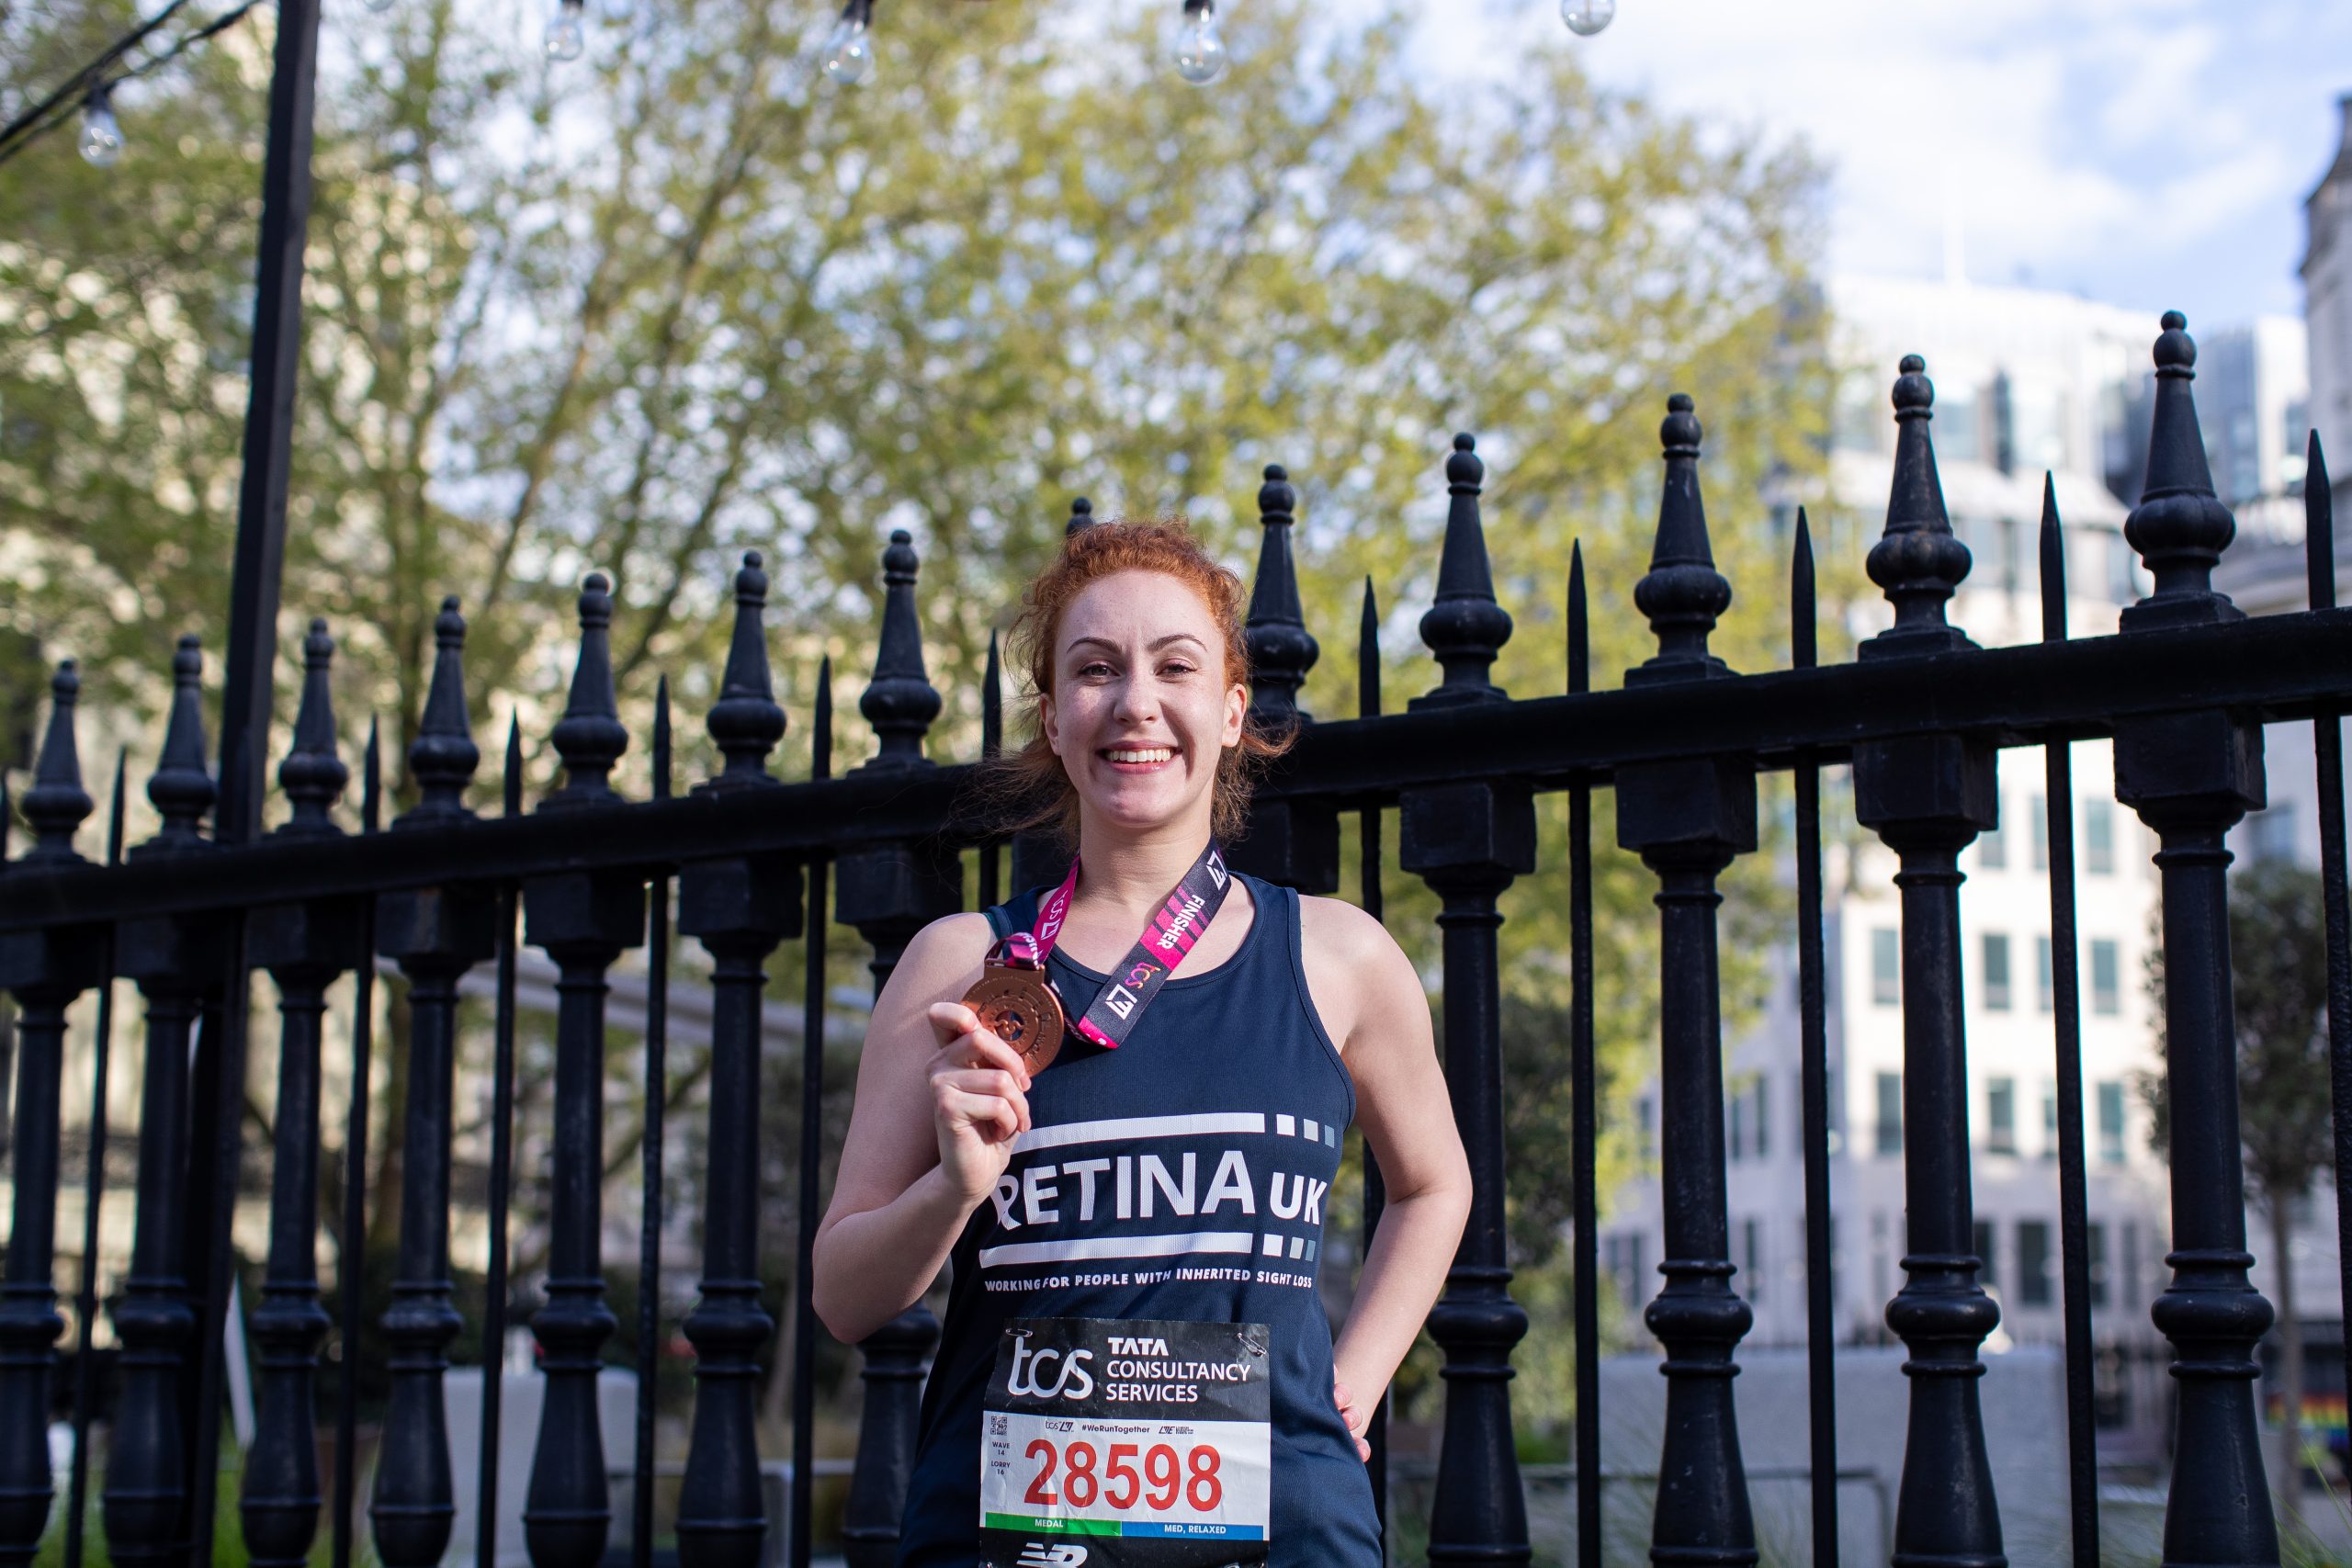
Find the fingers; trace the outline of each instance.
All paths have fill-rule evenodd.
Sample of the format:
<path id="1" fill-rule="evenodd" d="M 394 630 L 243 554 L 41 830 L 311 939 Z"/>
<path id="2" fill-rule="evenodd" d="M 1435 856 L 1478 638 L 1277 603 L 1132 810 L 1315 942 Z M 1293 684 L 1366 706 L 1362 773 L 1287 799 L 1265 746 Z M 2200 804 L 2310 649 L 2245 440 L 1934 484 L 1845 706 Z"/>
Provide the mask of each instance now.
<path id="1" fill-rule="evenodd" d="M 976 1099 L 998 1100 L 1010 1106 L 1015 1114 L 1015 1132 L 1026 1132 L 1032 1124 L 1026 1098 L 1014 1076 L 1002 1070 L 984 1068 L 944 1068 L 933 1073 L 933 1082 L 944 1090 L 952 1090 Z"/>
<path id="2" fill-rule="evenodd" d="M 978 1093 L 943 1084 L 934 1092 L 939 1111 L 952 1122 L 961 1122 L 985 1135 L 990 1143 L 1002 1143 L 1016 1137 L 1027 1126 L 1025 1108 L 1001 1095 Z"/>
<path id="3" fill-rule="evenodd" d="M 1028 1088 L 1032 1077 L 1020 1055 L 991 1032 L 981 1026 L 975 1011 L 960 1003 L 945 1002 L 932 1005 L 927 1017 L 943 1038 L 941 1059 L 954 1066 L 995 1068 L 1016 1076 L 1023 1090 Z"/>

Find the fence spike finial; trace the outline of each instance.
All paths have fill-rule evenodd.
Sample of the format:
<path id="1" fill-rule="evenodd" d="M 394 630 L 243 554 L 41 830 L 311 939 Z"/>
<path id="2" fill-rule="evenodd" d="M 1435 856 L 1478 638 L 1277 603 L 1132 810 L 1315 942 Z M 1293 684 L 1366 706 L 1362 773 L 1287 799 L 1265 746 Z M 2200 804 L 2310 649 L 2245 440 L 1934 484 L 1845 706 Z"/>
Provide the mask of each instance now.
<path id="1" fill-rule="evenodd" d="M 1812 668 L 1817 664 L 1817 612 L 1815 560 L 1806 510 L 1802 504 L 1797 510 L 1792 563 L 1792 660 L 1793 668 Z"/>
<path id="2" fill-rule="evenodd" d="M 1250 716 L 1264 729 L 1273 733 L 1313 721 L 1295 701 L 1299 690 L 1319 655 L 1319 645 L 1305 626 L 1290 539 L 1297 495 L 1282 464 L 1266 465 L 1258 499 L 1262 531 L 1261 550 L 1244 634 L 1251 666 Z"/>
<path id="3" fill-rule="evenodd" d="M 1968 548 L 1952 532 L 1942 491 L 1930 432 L 1934 390 L 1921 355 L 1904 355 L 1892 396 L 1898 434 L 1888 513 L 1883 534 L 1868 554 L 1867 571 L 1896 609 L 1894 626 L 1865 642 L 1858 653 L 1864 658 L 1938 651 L 1970 645 L 1964 635 L 1946 623 L 1945 606 L 1973 564 Z"/>
<path id="4" fill-rule="evenodd" d="M 997 757 L 1002 750 L 1001 657 L 999 632 L 991 627 L 984 673 L 982 694 L 982 755 L 984 759 Z"/>
<path id="5" fill-rule="evenodd" d="M 1069 513 L 1065 525 L 1065 539 L 1071 537 L 1091 526 L 1099 520 L 1094 517 L 1091 501 L 1085 496 L 1077 496 L 1071 501 Z"/>
<path id="6" fill-rule="evenodd" d="M 1666 468 L 1649 571 L 1637 583 L 1634 599 L 1658 639 L 1659 653 L 1627 674 L 1628 683 L 1708 678 L 1731 672 L 1722 660 L 1710 652 L 1707 642 L 1717 619 L 1732 602 L 1732 587 L 1713 564 L 1697 468 L 1702 430 L 1690 395 L 1672 393 L 1660 431 Z"/>
<path id="7" fill-rule="evenodd" d="M 480 751 L 472 738 L 461 661 L 467 627 L 457 594 L 446 595 L 435 623 L 436 656 L 423 715 L 408 752 L 408 766 L 422 793 L 418 805 L 394 820 L 394 828 L 437 825 L 469 818 L 473 813 L 464 805 L 463 794 L 480 761 Z"/>
<path id="8" fill-rule="evenodd" d="M 22 815 L 34 830 L 35 840 L 22 863 L 58 865 L 79 863 L 84 858 L 74 850 L 74 840 L 78 826 L 96 807 L 83 783 L 74 726 L 80 683 L 76 660 L 61 660 L 51 680 L 52 705 L 32 785 L 19 799 Z"/>
<path id="9" fill-rule="evenodd" d="M 2151 594 L 2120 612 L 2123 630 L 2235 620 L 2244 613 L 2211 585 L 2211 571 L 2234 536 L 2234 517 L 2215 493 L 2190 386 L 2195 375 L 2196 347 L 2181 311 L 2165 311 L 2154 348 L 2155 387 L 2146 479 L 2140 502 L 2127 515 L 2124 536 L 2143 559 L 2154 581 Z"/>
<path id="10" fill-rule="evenodd" d="M 1573 541 L 1567 591 L 1566 642 L 1567 690 L 1572 694 L 1589 691 L 1589 649 L 1588 596 L 1580 538 Z"/>
<path id="11" fill-rule="evenodd" d="M 202 658 L 198 637 L 190 633 L 180 637 L 173 662 L 174 694 L 162 754 L 147 786 L 148 796 L 164 818 L 163 828 L 134 853 L 177 852 L 205 846 L 201 824 L 217 799 L 217 787 L 207 768 L 201 699 Z"/>
<path id="12" fill-rule="evenodd" d="M 2054 476 L 2046 469 L 2039 537 L 2039 581 L 2042 634 L 2045 641 L 2064 641 L 2067 637 L 2065 564 L 2063 529 L 2054 493 Z"/>
<path id="13" fill-rule="evenodd" d="M 1512 619 L 1496 600 L 1479 504 L 1486 465 L 1476 455 L 1474 435 L 1457 433 L 1445 466 L 1450 500 L 1435 601 L 1420 620 L 1421 637 L 1445 672 L 1440 686 L 1408 703 L 1408 709 L 1504 699 L 1508 694 L 1489 681 L 1491 664 L 1512 633 Z"/>
<path id="14" fill-rule="evenodd" d="M 764 638 L 763 612 L 769 583 L 759 550 L 746 550 L 734 581 L 736 616 L 719 697 L 708 714 L 705 726 L 726 759 L 722 772 L 699 788 L 706 793 L 777 784 L 767 771 L 766 756 L 786 731 L 786 715 L 775 699 L 770 663 Z"/>
<path id="15" fill-rule="evenodd" d="M 2315 428 L 2308 432 L 2306 474 L 2304 483 L 2305 532 L 2310 609 L 2333 609 L 2336 604 L 2336 570 L 2333 524 L 2333 497 L 2328 469 L 2319 433 Z"/>
<path id="16" fill-rule="evenodd" d="M 942 708 L 942 695 L 928 682 L 914 592 L 920 562 L 909 531 L 894 530 L 883 557 L 885 596 L 880 638 L 873 678 L 860 698 L 860 711 L 876 730 L 880 744 L 876 755 L 862 767 L 885 771 L 929 766 L 931 761 L 922 753 L 923 737 Z"/>
<path id="17" fill-rule="evenodd" d="M 334 646 L 323 618 L 312 618 L 304 644 L 305 675 L 297 717 L 292 749 L 280 764 L 277 780 L 292 806 L 292 818 L 277 830 L 282 836 L 338 837 L 342 832 L 330 815 L 347 786 L 350 772 L 338 754 L 329 675 Z"/>
<path id="18" fill-rule="evenodd" d="M 550 736 L 565 767 L 565 783 L 540 803 L 540 811 L 617 803 L 619 797 L 610 785 L 609 773 L 628 746 L 628 733 L 618 717 L 609 645 L 609 628 L 613 612 L 611 580 L 602 572 L 592 572 L 584 579 L 577 604 L 581 640 L 566 711 Z"/>

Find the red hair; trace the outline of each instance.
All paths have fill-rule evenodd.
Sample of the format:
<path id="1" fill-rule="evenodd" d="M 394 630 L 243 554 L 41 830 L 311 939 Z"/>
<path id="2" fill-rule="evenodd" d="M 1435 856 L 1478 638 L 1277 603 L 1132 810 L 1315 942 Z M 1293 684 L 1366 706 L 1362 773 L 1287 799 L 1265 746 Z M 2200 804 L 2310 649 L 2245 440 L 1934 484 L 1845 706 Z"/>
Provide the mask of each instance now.
<path id="1" fill-rule="evenodd" d="M 1066 849 L 1076 849 L 1080 819 L 1080 795 L 1044 735 L 1038 699 L 1052 691 L 1056 647 L 1063 616 L 1083 590 L 1102 579 L 1125 571 L 1154 571 L 1175 578 L 1199 595 L 1222 634 L 1226 685 L 1250 683 L 1250 662 L 1245 637 L 1246 588 L 1238 575 L 1211 558 L 1181 516 L 1145 521 L 1113 520 L 1092 524 L 1069 537 L 1057 558 L 1027 586 L 1009 639 L 1010 660 L 1028 682 L 1023 702 L 1032 736 L 1019 750 L 1003 754 L 989 770 L 992 794 L 1005 805 L 1014 829 L 1049 828 Z M 1213 784 L 1212 833 L 1229 843 L 1245 831 L 1251 789 L 1265 763 L 1287 750 L 1294 737 L 1262 735 L 1253 721 L 1245 721 L 1240 742 L 1220 751 Z"/>

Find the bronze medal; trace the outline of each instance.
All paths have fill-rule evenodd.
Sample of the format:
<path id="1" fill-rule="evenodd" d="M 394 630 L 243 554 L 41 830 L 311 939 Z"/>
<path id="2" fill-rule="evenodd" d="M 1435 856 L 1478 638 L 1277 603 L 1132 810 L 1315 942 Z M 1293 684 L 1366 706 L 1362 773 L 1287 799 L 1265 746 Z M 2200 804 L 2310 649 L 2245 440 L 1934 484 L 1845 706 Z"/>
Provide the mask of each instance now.
<path id="1" fill-rule="evenodd" d="M 991 956 L 979 980 L 963 997 L 963 1002 L 976 1012 L 981 1024 L 1017 1052 L 1033 1076 L 1047 1067 L 1057 1055 L 1066 1027 L 1065 1015 L 1057 995 L 1042 969 L 999 962 Z"/>

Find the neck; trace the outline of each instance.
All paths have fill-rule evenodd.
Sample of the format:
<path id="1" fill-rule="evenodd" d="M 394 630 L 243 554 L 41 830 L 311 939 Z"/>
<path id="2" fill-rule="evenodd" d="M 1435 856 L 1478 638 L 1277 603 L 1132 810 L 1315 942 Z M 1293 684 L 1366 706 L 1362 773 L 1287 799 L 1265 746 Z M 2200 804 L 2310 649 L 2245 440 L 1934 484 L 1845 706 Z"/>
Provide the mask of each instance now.
<path id="1" fill-rule="evenodd" d="M 1089 818 L 1081 818 L 1079 857 L 1083 868 L 1073 902 L 1096 903 L 1141 915 L 1157 908 L 1200 853 L 1210 836 L 1206 812 L 1141 830 L 1104 824 Z"/>

